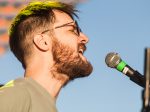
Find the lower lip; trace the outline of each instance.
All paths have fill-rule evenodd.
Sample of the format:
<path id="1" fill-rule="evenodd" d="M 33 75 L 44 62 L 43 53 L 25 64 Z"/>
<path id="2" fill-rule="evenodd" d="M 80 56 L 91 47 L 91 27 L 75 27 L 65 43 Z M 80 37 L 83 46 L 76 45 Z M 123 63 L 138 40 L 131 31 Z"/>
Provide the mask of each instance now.
<path id="1" fill-rule="evenodd" d="M 84 61 L 88 61 L 87 60 L 83 55 L 84 54 L 80 53 L 79 54 Z"/>

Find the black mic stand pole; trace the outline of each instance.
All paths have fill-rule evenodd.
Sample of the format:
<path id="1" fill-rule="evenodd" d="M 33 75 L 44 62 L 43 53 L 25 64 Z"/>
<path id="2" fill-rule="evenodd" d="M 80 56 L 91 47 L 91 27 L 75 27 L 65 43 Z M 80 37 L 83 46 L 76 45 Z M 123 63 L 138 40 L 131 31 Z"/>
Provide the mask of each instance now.
<path id="1" fill-rule="evenodd" d="M 146 48 L 145 51 L 145 65 L 144 69 L 145 81 L 146 81 L 145 84 L 145 89 L 144 89 L 142 94 L 143 98 L 143 105 L 142 112 L 150 112 L 150 86 L 149 88 L 150 84 L 150 48 Z"/>

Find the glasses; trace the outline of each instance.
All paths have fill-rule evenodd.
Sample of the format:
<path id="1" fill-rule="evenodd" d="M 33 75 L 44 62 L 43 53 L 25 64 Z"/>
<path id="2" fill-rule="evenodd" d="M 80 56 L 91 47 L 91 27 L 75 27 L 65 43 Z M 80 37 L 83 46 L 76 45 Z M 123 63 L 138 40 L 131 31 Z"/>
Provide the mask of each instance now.
<path id="1" fill-rule="evenodd" d="M 67 26 L 73 26 L 74 28 L 74 33 L 78 36 L 80 36 L 80 32 L 82 32 L 82 31 L 79 26 L 77 22 L 77 21 L 74 20 L 74 21 L 64 24 L 60 25 L 61 26 L 57 26 L 53 29 L 61 28 Z M 48 29 L 48 30 L 43 31 L 41 34 L 45 33 L 51 30 L 52 29 Z M 73 23 L 76 25 L 71 25 Z"/>

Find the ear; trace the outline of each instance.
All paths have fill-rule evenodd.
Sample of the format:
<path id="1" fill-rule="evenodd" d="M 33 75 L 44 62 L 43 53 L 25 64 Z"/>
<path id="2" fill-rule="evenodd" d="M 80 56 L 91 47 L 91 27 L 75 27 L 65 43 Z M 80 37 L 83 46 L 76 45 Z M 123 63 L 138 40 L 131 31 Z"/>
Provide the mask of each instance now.
<path id="1" fill-rule="evenodd" d="M 48 35 L 39 34 L 34 36 L 33 41 L 36 47 L 41 50 L 44 51 L 45 51 L 49 50 L 50 46 L 50 38 L 49 40 L 50 36 L 49 38 Z"/>

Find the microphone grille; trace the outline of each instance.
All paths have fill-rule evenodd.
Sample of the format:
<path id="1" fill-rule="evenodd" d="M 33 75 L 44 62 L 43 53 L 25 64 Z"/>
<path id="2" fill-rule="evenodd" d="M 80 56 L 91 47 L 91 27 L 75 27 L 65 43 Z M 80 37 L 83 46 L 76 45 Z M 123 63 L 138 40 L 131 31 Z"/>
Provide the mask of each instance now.
<path id="1" fill-rule="evenodd" d="M 119 53 L 110 52 L 112 53 L 108 53 L 105 59 L 105 63 L 106 63 L 108 67 L 115 68 L 119 63 L 121 59 L 119 55 L 117 54 Z"/>

